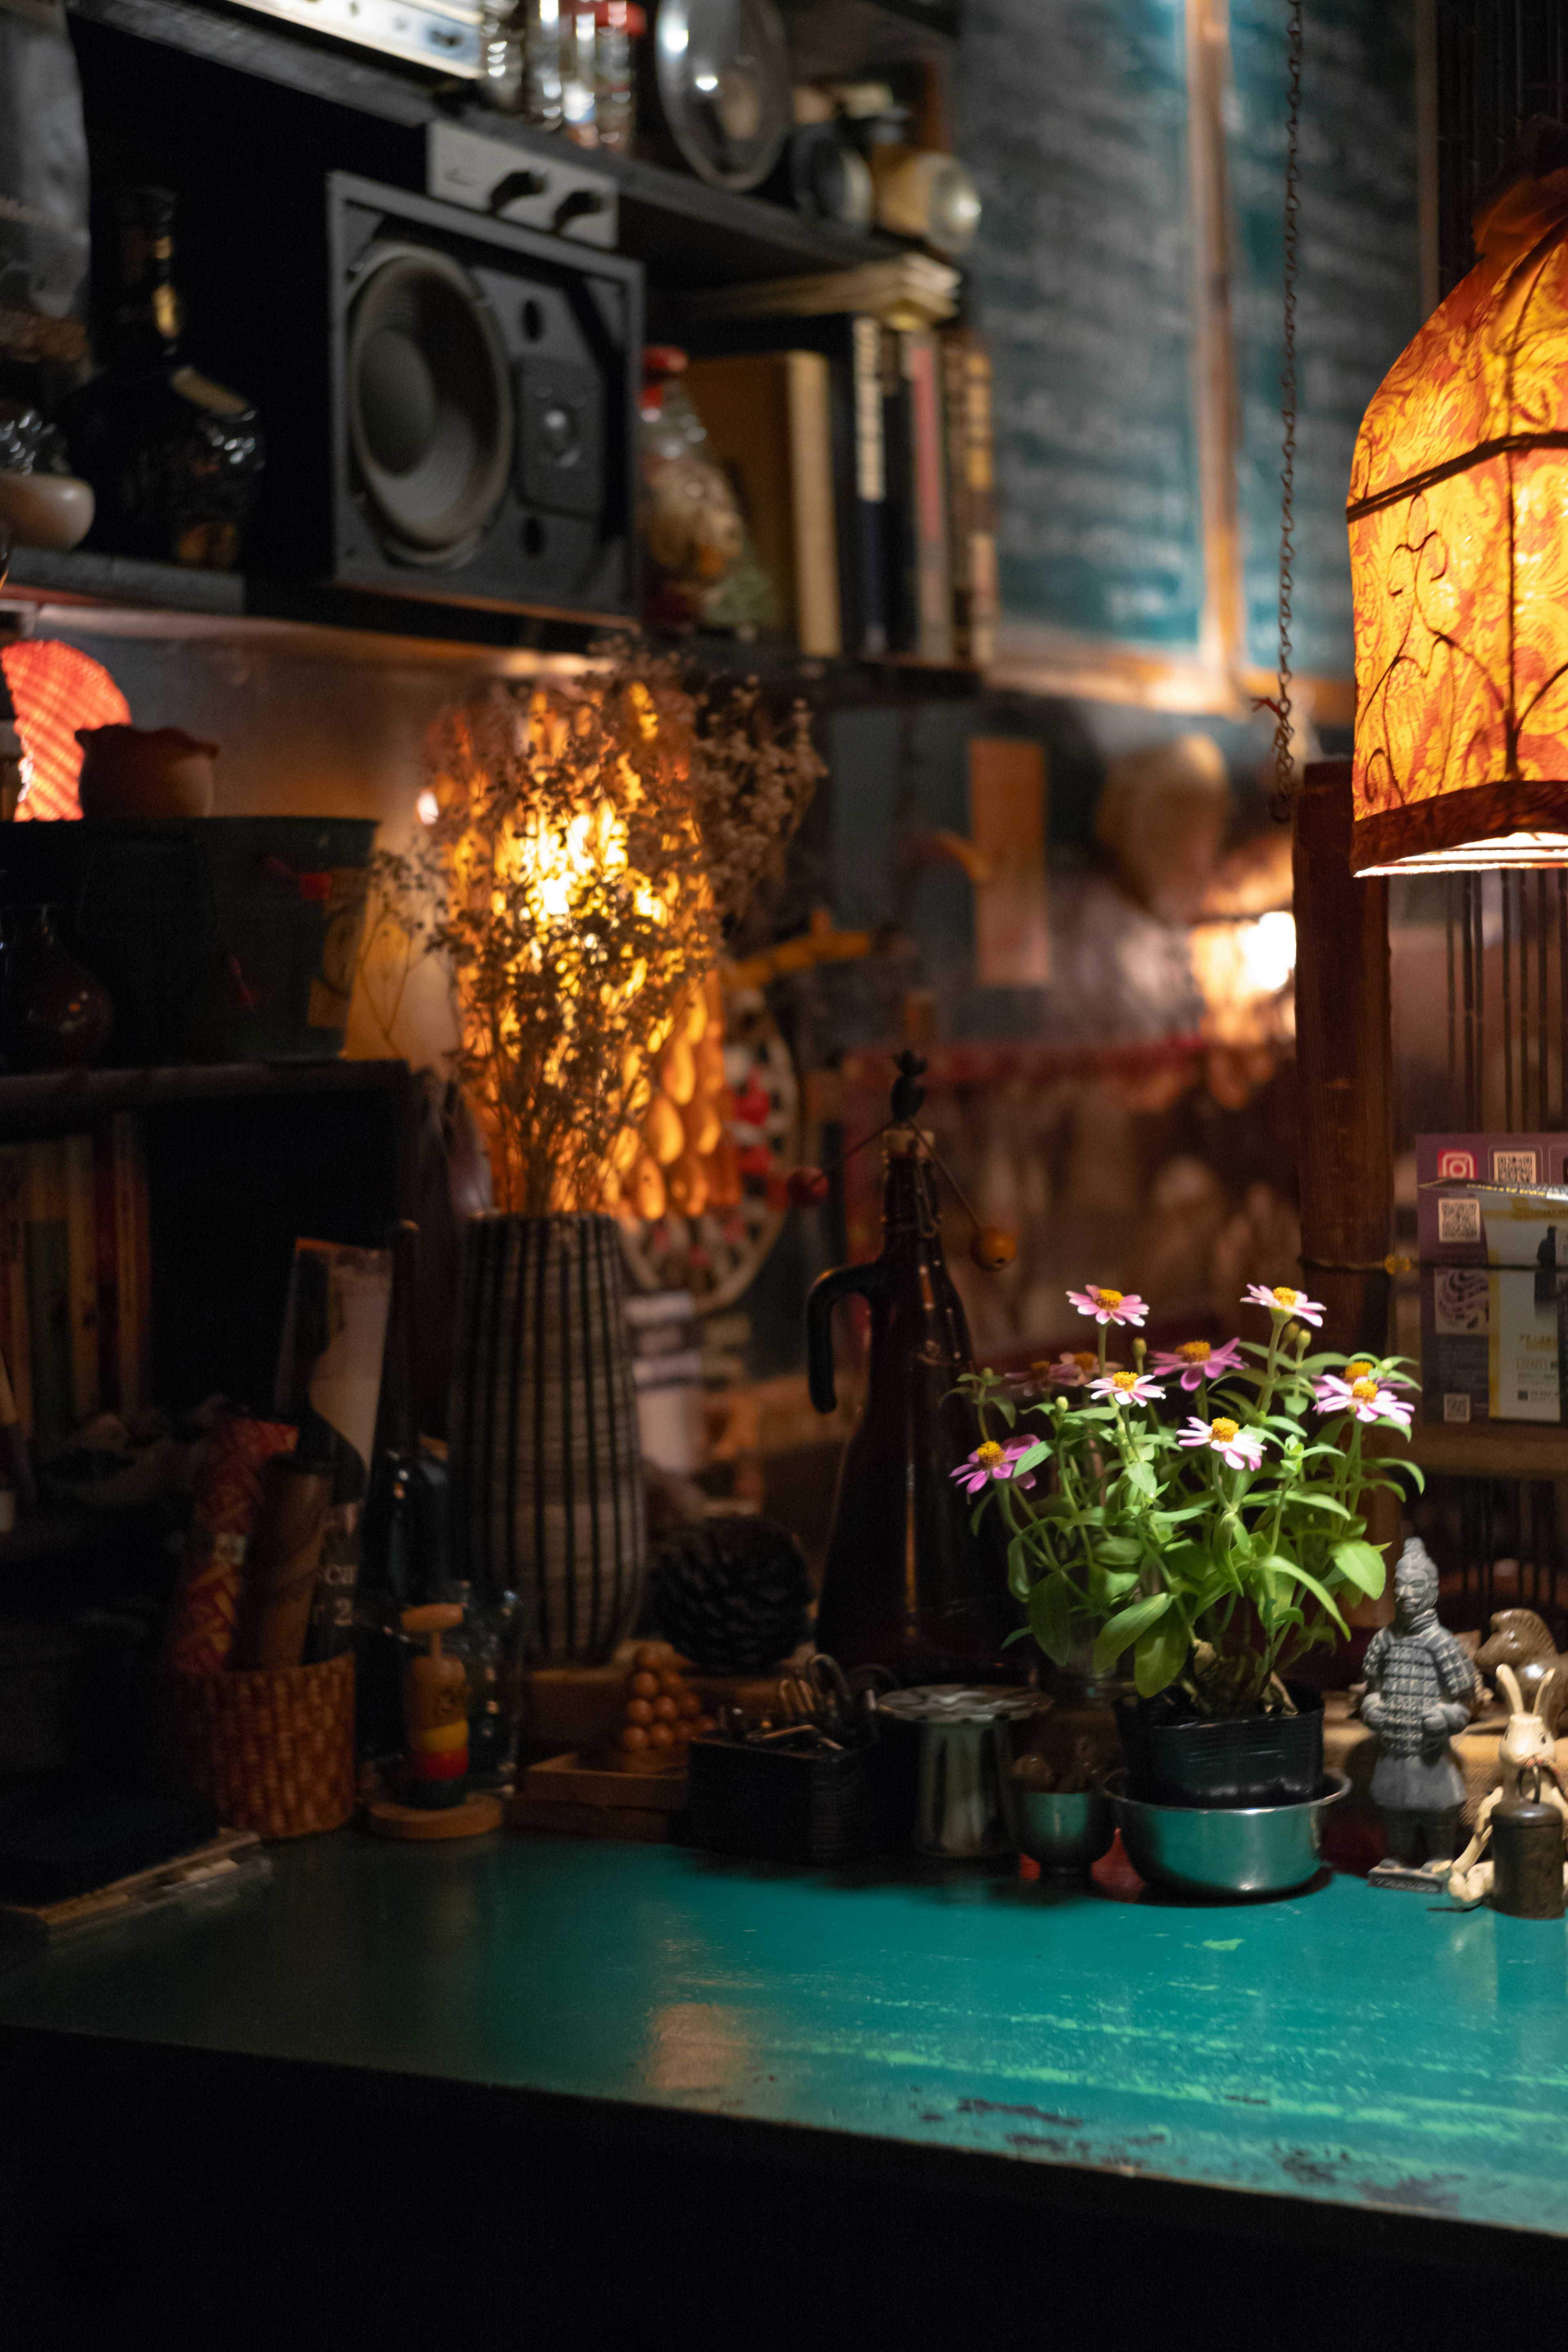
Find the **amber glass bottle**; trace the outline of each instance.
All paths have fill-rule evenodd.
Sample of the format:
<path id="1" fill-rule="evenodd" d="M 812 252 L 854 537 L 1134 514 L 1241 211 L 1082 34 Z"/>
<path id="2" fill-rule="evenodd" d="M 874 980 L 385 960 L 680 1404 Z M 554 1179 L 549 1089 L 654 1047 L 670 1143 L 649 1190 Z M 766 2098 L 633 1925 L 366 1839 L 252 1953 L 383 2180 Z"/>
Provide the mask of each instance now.
<path id="1" fill-rule="evenodd" d="M 1002 1650 L 1005 1636 L 1018 1620 L 1007 1592 L 1005 1549 L 994 1512 L 971 1529 L 969 1501 L 950 1474 L 976 1444 L 973 1408 L 951 1391 L 973 1362 L 967 1319 L 942 1250 L 936 1171 L 918 1135 L 908 1128 L 888 1137 L 882 1253 L 875 1262 L 827 1273 L 815 1284 L 808 1304 L 808 1351 L 812 1399 L 820 1412 L 834 1409 L 831 1308 L 852 1294 L 865 1297 L 872 1316 L 869 1384 L 863 1415 L 847 1444 L 840 1475 L 817 1623 L 817 1645 L 848 1666 L 881 1663 L 910 1683 L 1019 1677 L 1019 1652 Z"/>
<path id="2" fill-rule="evenodd" d="M 92 484 L 98 506 L 89 545 L 122 554 L 216 570 L 235 569 L 264 463 L 264 441 L 256 412 L 243 396 L 213 382 L 186 362 L 181 350 L 182 308 L 174 279 L 174 197 L 166 190 L 140 186 L 124 192 L 120 202 L 119 274 L 110 357 L 106 368 L 65 404 L 60 415 L 75 469 Z"/>

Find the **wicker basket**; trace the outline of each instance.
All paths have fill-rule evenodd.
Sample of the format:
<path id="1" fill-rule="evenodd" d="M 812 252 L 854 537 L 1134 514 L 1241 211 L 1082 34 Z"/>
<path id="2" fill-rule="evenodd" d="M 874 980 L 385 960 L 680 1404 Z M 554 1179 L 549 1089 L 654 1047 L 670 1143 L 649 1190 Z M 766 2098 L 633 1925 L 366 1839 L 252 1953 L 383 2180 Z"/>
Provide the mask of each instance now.
<path id="1" fill-rule="evenodd" d="M 279 1670 L 166 1673 L 160 1677 L 158 1719 L 160 1758 L 163 1775 L 172 1787 L 212 1804 L 223 1826 L 247 1829 L 271 1839 L 329 1831 L 350 1821 L 355 1803 L 354 1656 L 348 1652 L 319 1664 Z"/>

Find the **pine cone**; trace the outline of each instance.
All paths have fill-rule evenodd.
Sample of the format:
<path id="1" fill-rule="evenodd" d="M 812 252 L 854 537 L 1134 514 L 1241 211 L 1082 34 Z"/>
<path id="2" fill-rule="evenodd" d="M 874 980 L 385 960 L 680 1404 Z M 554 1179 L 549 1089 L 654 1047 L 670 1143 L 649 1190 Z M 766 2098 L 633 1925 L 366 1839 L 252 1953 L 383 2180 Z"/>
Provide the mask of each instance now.
<path id="1" fill-rule="evenodd" d="M 788 1656 L 806 1635 L 811 1591 L 804 1557 L 795 1537 L 782 1525 L 761 1517 L 736 1515 L 712 1518 L 673 1531 L 655 1551 L 650 1580 L 650 1609 L 660 1633 L 700 1671 L 716 1674 L 741 1673 L 764 1666 Z"/>

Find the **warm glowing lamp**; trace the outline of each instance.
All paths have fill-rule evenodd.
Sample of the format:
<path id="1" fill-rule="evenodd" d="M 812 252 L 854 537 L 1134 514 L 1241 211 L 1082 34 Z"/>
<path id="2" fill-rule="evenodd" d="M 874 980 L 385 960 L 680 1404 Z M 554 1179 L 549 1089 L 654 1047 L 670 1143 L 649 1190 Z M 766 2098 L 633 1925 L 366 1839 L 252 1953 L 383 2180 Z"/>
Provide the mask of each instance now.
<path id="1" fill-rule="evenodd" d="M 0 659 L 28 771 L 17 814 L 20 819 L 66 820 L 80 817 L 78 785 L 83 753 L 76 730 L 130 723 L 128 702 L 106 668 L 81 650 L 64 642 L 47 639 L 21 639 L 5 646 Z"/>
<path id="2" fill-rule="evenodd" d="M 1517 179 L 1476 220 L 1479 263 L 1435 312 L 1391 370 L 1367 410 L 1356 445 L 1348 509 L 1354 602 L 1357 698 L 1354 772 L 1354 869 L 1362 874 L 1568 865 L 1568 168 Z"/>

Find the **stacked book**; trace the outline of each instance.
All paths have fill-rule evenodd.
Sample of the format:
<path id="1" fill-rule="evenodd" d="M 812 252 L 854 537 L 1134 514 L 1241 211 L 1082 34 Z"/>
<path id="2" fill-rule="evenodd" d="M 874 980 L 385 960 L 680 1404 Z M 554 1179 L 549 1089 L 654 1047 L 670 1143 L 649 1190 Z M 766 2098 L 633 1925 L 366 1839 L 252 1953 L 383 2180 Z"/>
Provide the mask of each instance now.
<path id="1" fill-rule="evenodd" d="M 758 314 L 769 289 L 745 289 L 746 306 L 716 316 L 711 297 L 687 338 L 694 353 L 685 381 L 715 456 L 734 484 L 754 554 L 774 588 L 781 636 L 810 656 L 904 656 L 936 664 L 987 665 L 993 656 L 998 590 L 993 484 L 990 360 L 975 336 L 962 326 L 896 325 L 867 311 Z"/>
<path id="2" fill-rule="evenodd" d="M 104 1409 L 132 1416 L 150 1402 L 150 1264 L 144 1136 L 139 1115 L 124 1112 L 94 1131 L 0 1147 L 0 1355 L 17 1419 L 28 1437 L 57 1441 Z"/>

